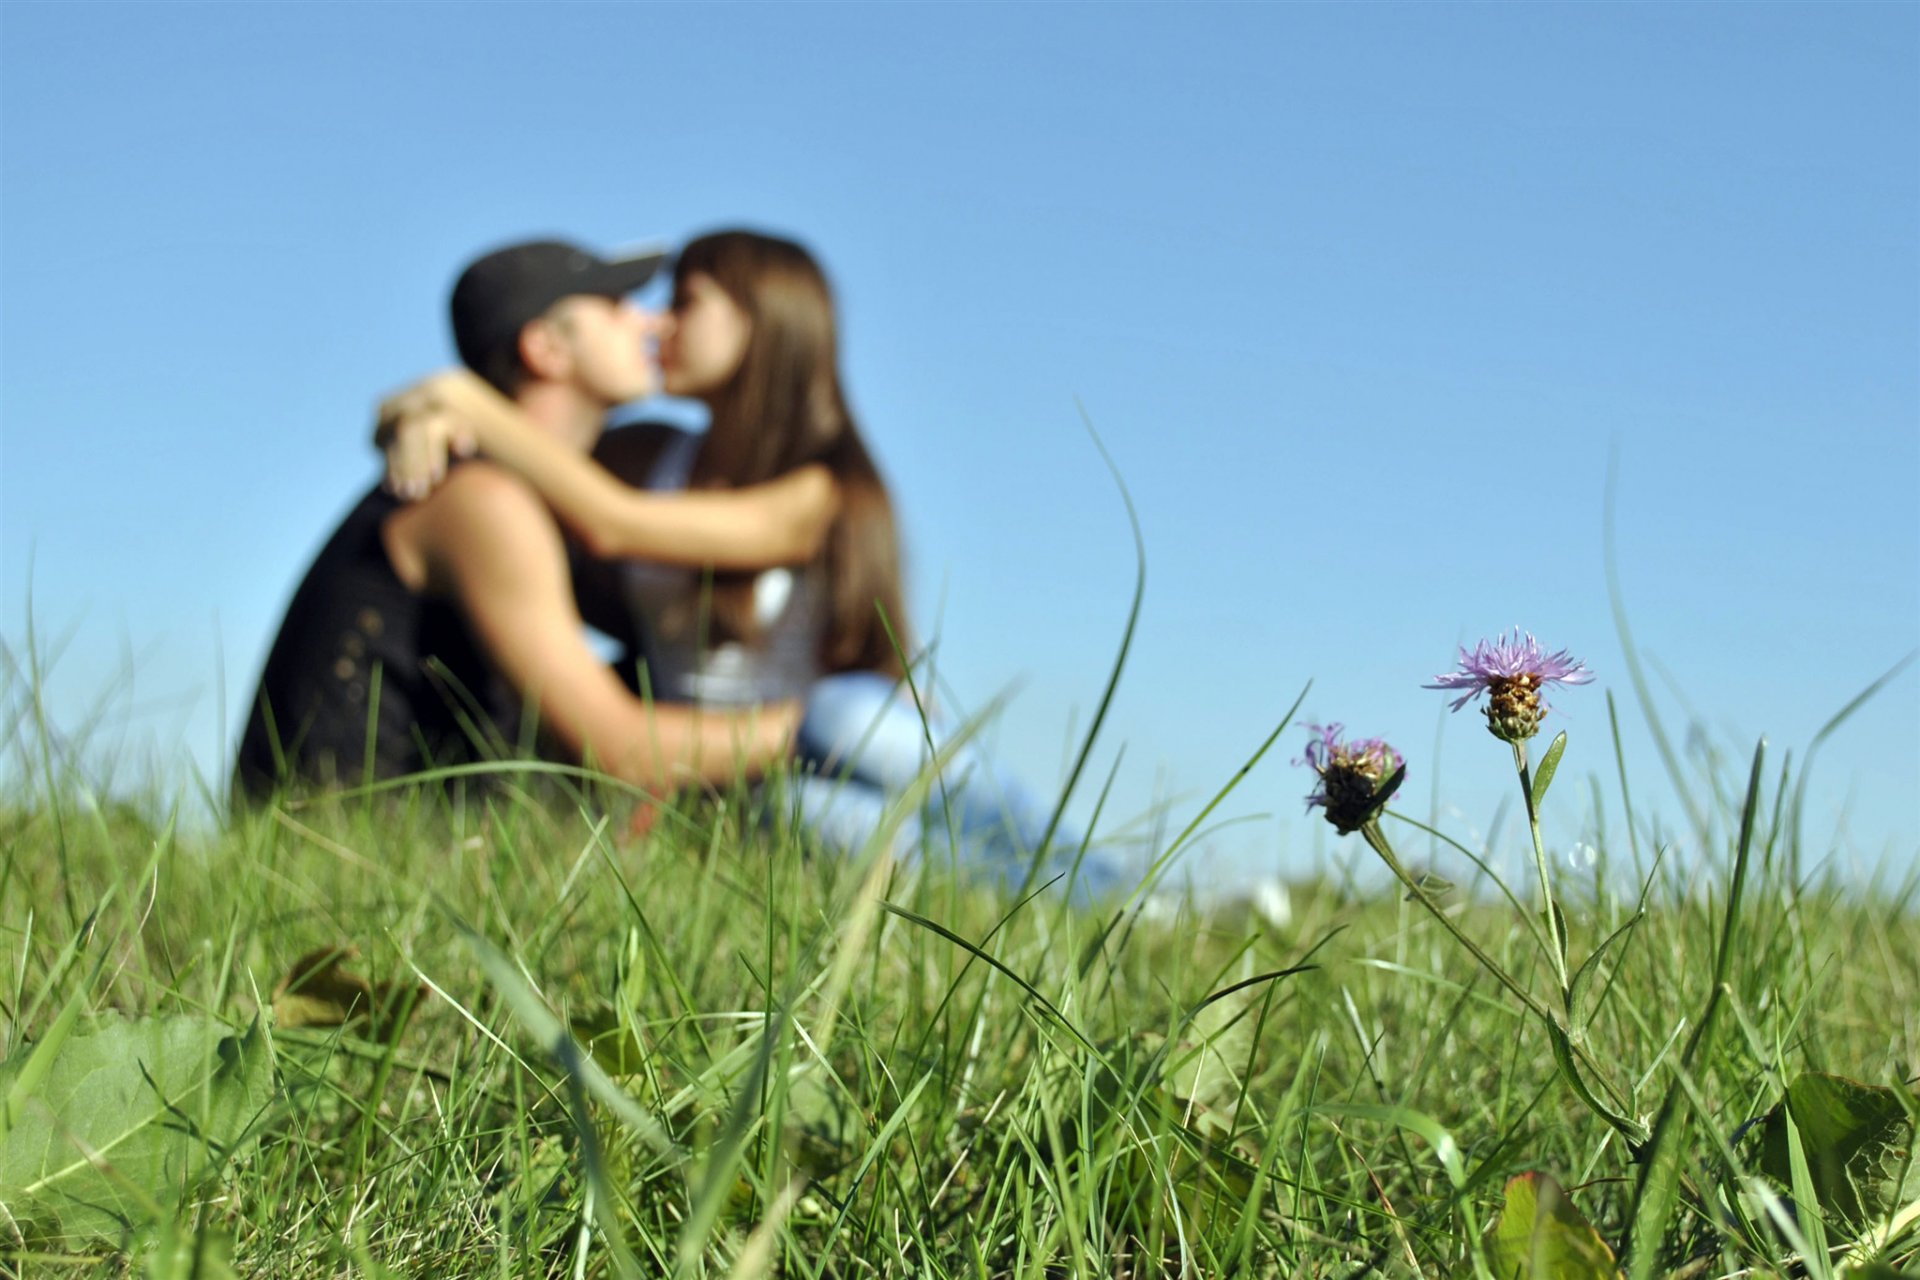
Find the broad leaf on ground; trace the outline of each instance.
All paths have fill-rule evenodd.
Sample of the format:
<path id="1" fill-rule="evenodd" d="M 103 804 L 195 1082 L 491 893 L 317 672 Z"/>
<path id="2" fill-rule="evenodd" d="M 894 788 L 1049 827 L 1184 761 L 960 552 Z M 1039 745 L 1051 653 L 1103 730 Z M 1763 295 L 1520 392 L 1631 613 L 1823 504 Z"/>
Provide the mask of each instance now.
<path id="1" fill-rule="evenodd" d="M 1784 1186 L 1793 1185 L 1784 1112 L 1790 1114 L 1799 1133 L 1815 1194 L 1824 1213 L 1856 1228 L 1884 1217 L 1920 1197 L 1920 1162 L 1914 1154 L 1915 1125 L 1909 1107 L 1893 1089 L 1865 1084 L 1835 1075 L 1806 1073 L 1789 1084 L 1786 1097 L 1767 1114 L 1762 1123 L 1761 1169 Z"/>
<path id="2" fill-rule="evenodd" d="M 359 957 L 356 947 L 338 946 L 311 951 L 297 960 L 275 988 L 272 1001 L 276 1029 L 365 1024 L 369 1038 L 385 1044 L 396 1039 L 427 990 L 418 983 L 375 983 L 344 967 Z"/>
<path id="3" fill-rule="evenodd" d="M 269 1051 L 257 1024 L 240 1034 L 211 1017 L 184 1015 L 138 1021 L 106 1020 L 62 1043 L 45 1081 L 27 1096 L 0 1150 L 0 1232 L 36 1243 L 121 1240 L 129 1228 L 175 1206 L 209 1173 L 235 1154 L 273 1094 L 273 1073 Z M 25 1047 L 0 1065 L 0 1094 L 5 1092 L 31 1051 Z"/>
<path id="4" fill-rule="evenodd" d="M 1229 1127 L 1243 1087 L 1240 1077 L 1253 1054 L 1256 992 L 1240 991 L 1226 998 L 1212 1000 L 1198 1010 L 1166 1057 L 1162 1082 L 1176 1100 L 1220 1127 Z"/>
<path id="5" fill-rule="evenodd" d="M 1507 1181 L 1505 1193 L 1505 1207 L 1489 1231 L 1487 1243 L 1494 1274 L 1500 1280 L 1614 1280 L 1618 1273 L 1615 1255 L 1556 1180 L 1545 1173 L 1526 1172 Z"/>
<path id="6" fill-rule="evenodd" d="M 818 1179 L 832 1175 L 858 1157 L 869 1138 L 870 1127 L 846 1088 L 823 1064 L 815 1063 L 790 1075 L 786 1100 L 785 1128 L 791 1142 L 793 1160 L 808 1177 Z"/>

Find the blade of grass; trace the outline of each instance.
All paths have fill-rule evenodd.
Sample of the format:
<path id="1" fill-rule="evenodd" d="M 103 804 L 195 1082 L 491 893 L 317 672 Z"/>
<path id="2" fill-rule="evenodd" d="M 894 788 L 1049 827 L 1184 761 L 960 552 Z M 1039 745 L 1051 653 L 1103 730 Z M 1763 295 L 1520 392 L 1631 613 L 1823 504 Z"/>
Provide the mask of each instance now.
<path id="1" fill-rule="evenodd" d="M 1113 479 L 1122 500 L 1133 539 L 1136 566 L 1135 583 L 1119 645 L 1096 708 L 1022 884 L 1016 896 L 1025 897 L 1039 875 L 1045 859 L 1111 707 L 1130 652 L 1144 598 L 1147 576 L 1147 564 L 1144 538 L 1132 498 L 1121 473 L 1093 425 L 1084 405 L 1076 402 L 1084 427 Z"/>
<path id="2" fill-rule="evenodd" d="M 1632 1280 L 1651 1280 L 1658 1266 L 1660 1250 L 1677 1201 L 1691 1115 L 1681 1078 L 1692 1078 L 1703 1053 L 1710 1055 L 1722 998 L 1741 925 L 1740 915 L 1760 794 L 1766 743 L 1762 738 L 1755 749 L 1714 968 L 1713 983 L 1704 1010 L 1676 1065 L 1676 1080 L 1667 1088 L 1644 1153 L 1629 1217 L 1628 1260 Z"/>

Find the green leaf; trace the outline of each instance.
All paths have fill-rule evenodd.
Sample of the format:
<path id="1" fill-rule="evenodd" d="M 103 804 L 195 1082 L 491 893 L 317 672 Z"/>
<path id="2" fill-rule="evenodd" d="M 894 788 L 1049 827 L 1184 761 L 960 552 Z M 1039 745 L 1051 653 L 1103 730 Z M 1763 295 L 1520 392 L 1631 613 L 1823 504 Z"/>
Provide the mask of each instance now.
<path id="1" fill-rule="evenodd" d="M 816 1064 L 791 1076 L 787 1082 L 784 1127 L 791 1142 L 794 1161 L 810 1178 L 822 1179 L 835 1174 L 857 1157 L 869 1127 L 847 1089 L 823 1065 Z"/>
<path id="2" fill-rule="evenodd" d="M 587 1050 L 592 1060 L 618 1081 L 638 1076 L 646 1070 L 648 1055 L 646 1047 L 622 1019 L 617 1008 L 602 1001 L 571 1010 L 568 1021 L 570 1032 Z"/>
<path id="3" fill-rule="evenodd" d="M 26 1099 L 40 1088 L 59 1051 L 87 1006 L 93 977 L 97 975 L 102 957 L 96 960 L 94 974 L 74 991 L 45 1033 L 24 1055 L 16 1053 L 0 1072 L 0 1121 L 0 1144 L 6 1140 Z M 100 911 L 111 897 L 110 892 L 65 948 L 53 976 L 56 980 L 92 940 L 94 925 Z M 30 1010 L 26 1018 L 30 1024 L 34 1013 Z"/>
<path id="4" fill-rule="evenodd" d="M 1569 957 L 1569 929 L 1564 911 L 1556 898 L 1549 898 L 1546 920 L 1563 971 Z"/>
<path id="5" fill-rule="evenodd" d="M 1495 1275 L 1501 1280 L 1613 1280 L 1618 1273 L 1615 1255 L 1592 1225 L 1572 1203 L 1564 1189 L 1548 1174 L 1528 1171 L 1507 1181 L 1503 1211 L 1490 1229 L 1487 1244 Z"/>
<path id="6" fill-rule="evenodd" d="M 1582 989 L 1606 952 L 1616 944 L 1624 941 L 1645 918 L 1646 912 L 1643 904 L 1626 922 L 1607 936 L 1589 955 L 1578 968 L 1570 980 L 1569 993 L 1569 1003 L 1574 1010 L 1578 1009 Z"/>
<path id="7" fill-rule="evenodd" d="M 39 1041 L 0 1065 L 0 1082 L 7 1086 L 0 1096 L 0 1143 L 6 1142 L 28 1101 L 43 1085 L 85 1006 L 87 993 L 84 987 L 71 995 L 60 1013 Z"/>
<path id="8" fill-rule="evenodd" d="M 1801 1257 L 1810 1280 L 1833 1280 L 1823 1212 L 1817 1209 L 1818 1194 L 1813 1187 L 1811 1169 L 1806 1157 L 1804 1141 L 1790 1109 L 1783 1116 L 1791 1190 L 1795 1209 L 1788 1238 Z M 1779 1212 L 1770 1208 L 1770 1214 Z"/>
<path id="9" fill-rule="evenodd" d="M 1533 779 L 1531 796 L 1534 812 L 1538 812 L 1559 765 L 1567 744 L 1567 734 L 1562 730 L 1553 740 L 1542 759 Z"/>
<path id="10" fill-rule="evenodd" d="M 1321 1104 L 1313 1109 L 1320 1114 L 1366 1119 L 1396 1125 L 1428 1141 L 1455 1191 L 1464 1191 L 1468 1181 L 1461 1148 L 1450 1132 L 1432 1117 L 1407 1107 L 1379 1104 Z"/>
<path id="11" fill-rule="evenodd" d="M 1195 1012 L 1166 1057 L 1162 1083 L 1184 1107 L 1198 1106 L 1217 1112 L 1230 1112 L 1244 1088 L 1240 1077 L 1254 1053 L 1253 992 L 1243 987 L 1227 998 L 1208 1000 Z"/>
<path id="12" fill-rule="evenodd" d="M 1631 1143 L 1638 1145 L 1647 1141 L 1650 1136 L 1646 1124 L 1611 1107 L 1597 1095 L 1581 1074 L 1570 1036 L 1558 1018 L 1549 1018 L 1545 1023 L 1552 1053 L 1563 1076 L 1583 1102 Z"/>
<path id="13" fill-rule="evenodd" d="M 144 1254 L 143 1280 L 239 1280 L 231 1262 L 232 1244 L 230 1238 L 216 1228 L 205 1227 L 195 1230 L 169 1218 L 153 1233 L 144 1250 L 135 1249 L 136 1255 Z"/>
<path id="14" fill-rule="evenodd" d="M 360 956 L 357 948 L 345 944 L 313 950 L 299 958 L 274 989 L 272 1003 L 275 1030 L 309 1027 L 359 1026 L 377 1043 L 395 1043 L 427 989 L 418 983 L 372 982 L 345 967 Z"/>
<path id="15" fill-rule="evenodd" d="M 1790 1113 L 1803 1150 L 1815 1197 L 1823 1213 L 1856 1227 L 1886 1216 L 1901 1204 L 1920 1196 L 1920 1163 L 1914 1156 L 1915 1125 L 1908 1106 L 1894 1089 L 1869 1085 L 1834 1075 L 1806 1073 L 1793 1080 L 1784 1099 L 1762 1121 L 1760 1169 L 1785 1186 L 1792 1186 L 1792 1165 L 1786 1116 Z"/>
<path id="16" fill-rule="evenodd" d="M 44 1243 L 122 1240 L 130 1228 L 166 1212 L 236 1152 L 273 1095 L 272 1057 L 256 1023 L 241 1035 L 210 1017 L 183 1015 L 135 1022 L 104 1020 L 88 1033 L 70 1035 L 59 1045 L 41 1082 L 21 1099 L 14 1125 L 0 1144 L 0 1205 L 28 1239 Z M 0 1091 L 8 1092 L 40 1060 L 30 1048 L 0 1064 Z"/>

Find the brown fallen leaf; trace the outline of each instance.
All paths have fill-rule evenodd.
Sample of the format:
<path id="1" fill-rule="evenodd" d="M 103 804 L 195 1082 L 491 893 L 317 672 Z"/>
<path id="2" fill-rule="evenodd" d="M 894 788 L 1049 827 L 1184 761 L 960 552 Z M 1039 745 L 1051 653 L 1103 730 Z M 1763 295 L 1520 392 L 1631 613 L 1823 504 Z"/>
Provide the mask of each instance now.
<path id="1" fill-rule="evenodd" d="M 297 960 L 273 991 L 272 1004 L 276 1028 L 320 1027 L 366 1024 L 369 1038 L 387 1044 L 396 1039 L 427 991 L 423 984 L 371 981 L 346 969 L 345 965 L 360 958 L 358 949 L 347 944 L 311 951 Z"/>

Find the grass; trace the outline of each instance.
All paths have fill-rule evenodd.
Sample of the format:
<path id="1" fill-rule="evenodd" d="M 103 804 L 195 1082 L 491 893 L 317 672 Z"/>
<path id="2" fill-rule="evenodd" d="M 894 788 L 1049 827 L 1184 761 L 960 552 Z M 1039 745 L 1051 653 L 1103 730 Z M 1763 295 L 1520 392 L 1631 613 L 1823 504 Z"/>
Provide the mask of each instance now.
<path id="1" fill-rule="evenodd" d="M 1674 866 L 1621 783 L 1627 826 L 1582 835 L 1598 853 L 1584 882 L 1504 886 L 1462 845 L 1388 891 L 1329 877 L 1292 886 L 1294 914 L 1284 925 L 1244 908 L 1074 908 L 1048 892 L 1012 896 L 879 858 L 825 859 L 743 793 L 678 802 L 640 840 L 625 836 L 628 800 L 572 771 L 529 772 L 268 808 L 186 837 L 161 805 L 104 801 L 38 712 L 35 652 L 9 669 L 0 837 L 0 1267 L 16 1274 L 193 1276 L 1304 1277 L 1890 1276 L 1920 1264 L 1912 1082 L 1920 1068 L 1920 871 L 1877 893 L 1820 877 L 1832 848 L 1804 822 L 1807 769 L 1682 779 L 1637 668 L 1630 673 L 1683 798 L 1694 864 Z M 266 1063 L 246 1127 L 215 1131 L 215 1083 L 164 1097 L 145 1061 L 113 1100 L 92 1031 L 160 1018 L 189 1020 L 250 1049 L 220 1061 Z M 57 1088 L 89 1101 L 58 1113 L 47 1159 L 92 1177 L 93 1229 L 29 1218 L 37 1175 L 18 1158 L 19 1140 Z M 131 1155 L 147 1141 L 202 1154 L 142 1182 Z M 1394 864 L 1392 841 L 1427 829 L 1392 813 L 1360 834 Z M 1552 757 L 1523 779 L 1530 819 L 1545 802 Z M 1634 887 L 1602 870 L 1639 868 Z"/>
<path id="2" fill-rule="evenodd" d="M 450 799 L 435 789 L 268 810 L 191 840 L 140 808 L 86 806 L 56 781 L 0 805 L 0 994 L 11 1056 L 77 999 L 82 1019 L 187 1014 L 269 1034 L 278 1088 L 246 1147 L 172 1211 L 132 1222 L 116 1240 L 11 1240 L 10 1266 L 39 1274 L 88 1273 L 107 1255 L 154 1274 L 341 1275 L 1475 1275 L 1490 1266 L 1483 1242 L 1509 1177 L 1535 1169 L 1555 1176 L 1603 1240 L 1626 1243 L 1645 1161 L 1568 1087 L 1541 1026 L 1416 899 L 1322 883 L 1295 885 L 1296 917 L 1283 927 L 1241 910 L 1166 915 L 1075 910 L 1046 895 L 1021 902 L 932 873 L 905 880 L 889 863 L 821 860 L 738 796 L 680 805 L 642 841 L 620 840 L 617 801 L 543 780 Z M 1872 897 L 1790 879 L 1788 806 L 1761 801 L 1773 827 L 1758 834 L 1715 1035 L 1676 1072 L 1712 998 L 1734 842 L 1697 878 L 1657 877 L 1644 897 L 1599 880 L 1560 888 L 1576 962 L 1642 911 L 1638 925 L 1602 957 L 1568 1023 L 1627 1113 L 1651 1119 L 1673 1095 L 1687 1120 L 1671 1155 L 1675 1192 L 1647 1274 L 1799 1274 L 1792 1214 L 1769 1219 L 1751 1141 L 1732 1137 L 1804 1071 L 1895 1085 L 1920 1063 L 1920 936 L 1913 888 Z M 272 994 L 300 957 L 346 945 L 352 972 L 426 992 L 403 1029 L 275 1025 Z M 1457 891 L 1439 904 L 1451 923 L 1544 1002 L 1556 1000 L 1554 974 L 1522 907 Z M 1911 1233 L 1879 1247 L 1895 1263 L 1915 1249 Z M 1837 1222 L 1825 1232 L 1837 1260 L 1850 1234 Z"/>

